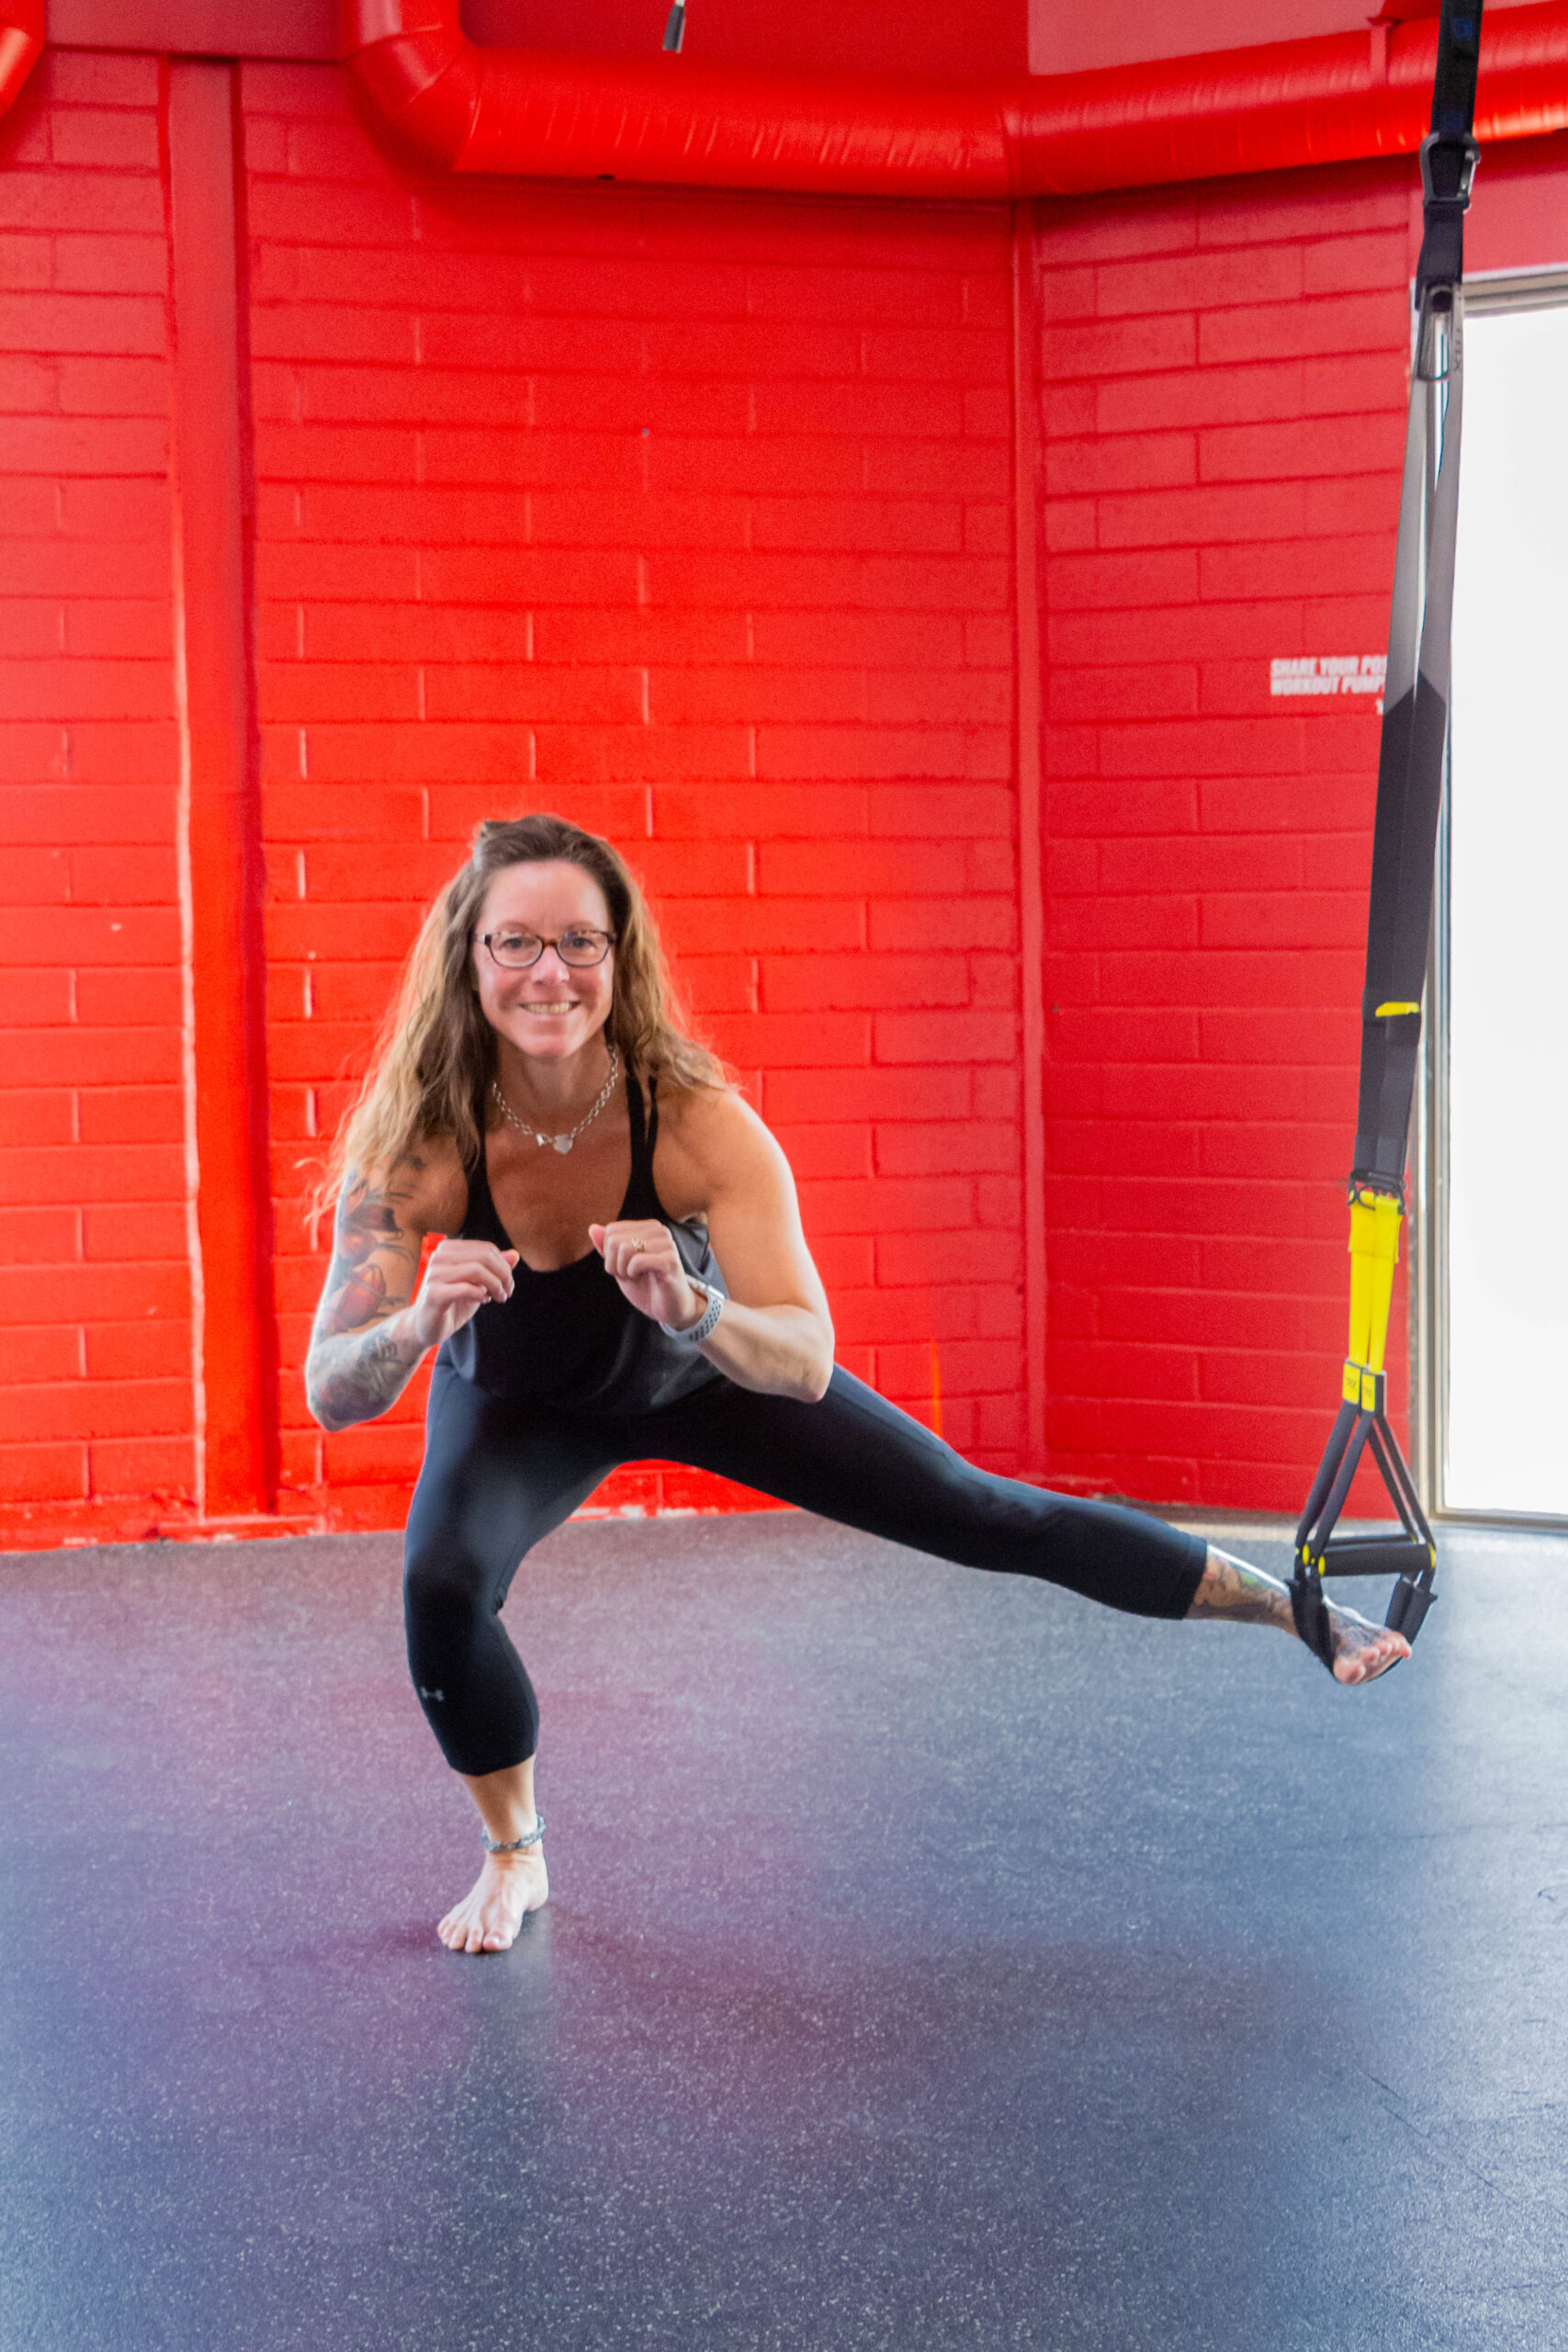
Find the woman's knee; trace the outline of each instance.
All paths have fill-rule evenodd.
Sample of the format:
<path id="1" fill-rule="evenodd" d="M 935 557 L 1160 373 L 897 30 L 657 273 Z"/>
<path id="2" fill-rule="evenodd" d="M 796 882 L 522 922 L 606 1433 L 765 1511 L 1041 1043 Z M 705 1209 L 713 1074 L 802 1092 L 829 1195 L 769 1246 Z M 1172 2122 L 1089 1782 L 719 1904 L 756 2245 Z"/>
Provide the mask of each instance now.
<path id="1" fill-rule="evenodd" d="M 412 1541 L 406 1545 L 403 1581 L 404 1611 L 410 1626 L 451 1628 L 492 1611 L 489 1589 L 491 1580 L 485 1563 L 459 1538 L 450 1533 L 421 1542 Z"/>

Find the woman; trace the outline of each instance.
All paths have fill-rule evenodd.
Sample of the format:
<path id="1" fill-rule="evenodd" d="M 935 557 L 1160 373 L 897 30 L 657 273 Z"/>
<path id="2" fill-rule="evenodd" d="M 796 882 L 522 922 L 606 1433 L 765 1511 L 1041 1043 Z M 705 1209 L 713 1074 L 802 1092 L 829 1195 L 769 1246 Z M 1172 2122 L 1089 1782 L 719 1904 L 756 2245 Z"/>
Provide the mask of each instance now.
<path id="1" fill-rule="evenodd" d="M 984 1474 L 833 1363 L 833 1330 L 783 1152 L 712 1059 L 674 1024 L 658 937 L 634 881 L 611 844 L 550 815 L 481 825 L 471 855 L 427 917 L 377 1066 L 342 1139 L 335 1250 L 306 1364 L 310 1410 L 333 1430 L 384 1413 L 434 1346 L 426 1453 L 407 1529 L 405 1604 L 412 1676 L 437 1742 L 475 1798 L 487 1855 L 477 1883 L 437 1930 L 452 1951 L 504 1951 L 548 1890 L 533 1783 L 538 1708 L 498 1613 L 522 1555 L 626 1459 L 667 1458 L 716 1472 L 784 1500 L 955 1562 L 1040 1577 L 1123 1610 L 1159 1617 L 1227 1616 L 1293 1630 L 1288 1589 L 1189 1535 L 1117 1506 L 1067 1498 Z M 1333 1670 L 1343 1682 L 1368 1680 L 1408 1652 L 1401 1636 L 1334 1611 Z M 423 1240 L 442 1236 L 418 1284 Z"/>

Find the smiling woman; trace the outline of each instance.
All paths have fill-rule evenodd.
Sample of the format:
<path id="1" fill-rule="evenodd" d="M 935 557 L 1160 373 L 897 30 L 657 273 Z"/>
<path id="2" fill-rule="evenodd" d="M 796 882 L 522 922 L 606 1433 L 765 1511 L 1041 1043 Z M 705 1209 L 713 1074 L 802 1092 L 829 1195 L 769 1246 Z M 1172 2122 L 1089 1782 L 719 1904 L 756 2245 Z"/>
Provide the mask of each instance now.
<path id="1" fill-rule="evenodd" d="M 1109 1504 L 1064 1498 L 985 1474 L 835 1364 L 829 1302 L 805 1241 L 790 1168 L 766 1127 L 673 1017 L 658 936 L 633 879 L 610 844 L 549 815 L 481 826 L 472 855 L 430 911 L 375 1069 L 341 1145 L 336 1244 L 306 1368 L 311 1410 L 330 1429 L 384 1412 L 435 1346 L 425 1454 L 406 1533 L 405 1611 L 412 1679 L 436 1740 L 476 1799 L 488 1856 L 475 1887 L 439 1924 L 451 1950 L 504 1950 L 548 1892 L 534 1787 L 537 1702 L 499 1613 L 521 1557 L 624 1461 L 671 1458 L 956 1563 L 1033 1576 L 1135 1614 L 1224 1615 L 1293 1630 L 1286 1589 L 1160 1522 Z M 1363 1681 L 1405 1653 L 1400 1637 L 1336 1612 L 1338 1679 Z M 423 1242 L 442 1236 L 415 1295 Z"/>

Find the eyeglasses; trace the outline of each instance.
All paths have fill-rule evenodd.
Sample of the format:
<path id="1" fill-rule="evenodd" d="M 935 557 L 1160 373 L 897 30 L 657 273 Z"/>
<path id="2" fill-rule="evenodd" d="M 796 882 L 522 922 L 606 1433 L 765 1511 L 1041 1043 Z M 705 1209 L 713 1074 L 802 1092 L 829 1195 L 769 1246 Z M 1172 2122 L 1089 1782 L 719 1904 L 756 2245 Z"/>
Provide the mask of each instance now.
<path id="1" fill-rule="evenodd" d="M 526 969 L 537 963 L 547 947 L 554 947 L 561 962 L 571 968 L 591 968 L 602 963 L 615 944 L 615 935 L 595 928 L 577 926 L 553 938 L 542 937 L 521 928 L 508 927 L 481 936 L 479 943 L 497 965 L 504 968 Z"/>

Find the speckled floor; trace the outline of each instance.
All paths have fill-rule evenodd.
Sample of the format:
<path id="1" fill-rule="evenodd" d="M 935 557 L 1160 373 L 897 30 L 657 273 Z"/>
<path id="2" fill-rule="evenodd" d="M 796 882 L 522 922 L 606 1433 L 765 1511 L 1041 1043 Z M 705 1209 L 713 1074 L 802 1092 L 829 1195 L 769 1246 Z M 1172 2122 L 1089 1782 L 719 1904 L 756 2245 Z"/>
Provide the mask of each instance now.
<path id="1" fill-rule="evenodd" d="M 0 2343 L 6 2352 L 441 2352 L 715 2347 L 776 2352 L 1301 2352 L 1568 2346 L 1568 1542 L 1458 1535 L 1415 1668 L 1348 1695 L 1290 1644 L 1255 1630 L 1141 1623 L 1034 1585 L 945 1568 L 808 1518 L 570 1526 L 534 1555 L 508 1608 L 542 1694 L 554 1901 L 503 1959 L 447 1955 L 431 1925 L 472 1873 L 478 1840 L 401 1677 L 395 1538 L 86 1551 L 1 1559 Z"/>

